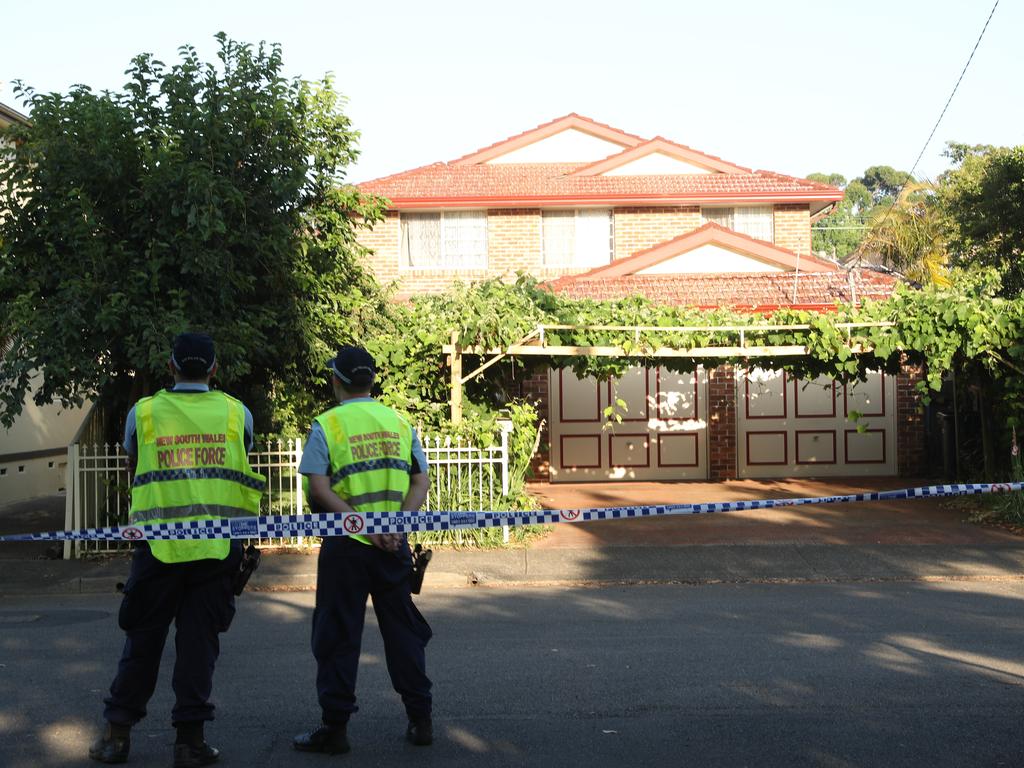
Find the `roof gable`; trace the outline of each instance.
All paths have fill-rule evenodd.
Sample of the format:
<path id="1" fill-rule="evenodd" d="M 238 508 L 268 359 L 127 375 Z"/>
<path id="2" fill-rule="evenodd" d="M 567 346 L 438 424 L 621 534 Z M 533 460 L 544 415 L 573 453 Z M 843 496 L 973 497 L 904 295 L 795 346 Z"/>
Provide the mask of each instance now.
<path id="1" fill-rule="evenodd" d="M 683 252 L 637 270 L 634 274 L 639 275 L 662 274 L 672 275 L 685 274 L 712 274 L 731 273 L 774 272 L 790 271 L 787 267 L 777 262 L 755 257 L 740 250 L 725 247 L 715 242 L 709 242 L 686 250 Z"/>
<path id="2" fill-rule="evenodd" d="M 708 223 L 698 229 L 578 276 L 585 279 L 616 277 L 646 273 L 666 273 L 657 269 L 659 265 L 696 249 L 712 244 L 744 257 L 770 265 L 769 269 L 779 269 L 783 271 L 832 272 L 839 270 L 837 265 L 812 256 L 802 255 L 766 242 L 730 230 L 713 223 Z"/>
<path id="3" fill-rule="evenodd" d="M 686 146 L 672 142 L 662 137 L 656 137 L 651 140 L 624 150 L 614 155 L 574 171 L 574 176 L 651 175 L 703 173 L 751 173 L 751 169 L 729 163 L 715 156 L 703 153 Z"/>
<path id="4" fill-rule="evenodd" d="M 605 157 L 612 152 L 619 152 L 623 148 L 633 147 L 645 142 L 642 138 L 574 113 L 565 116 L 494 144 L 453 161 L 451 165 L 469 165 L 487 163 L 569 163 L 590 162 Z M 573 156 L 559 156 L 558 152 L 567 152 Z"/>

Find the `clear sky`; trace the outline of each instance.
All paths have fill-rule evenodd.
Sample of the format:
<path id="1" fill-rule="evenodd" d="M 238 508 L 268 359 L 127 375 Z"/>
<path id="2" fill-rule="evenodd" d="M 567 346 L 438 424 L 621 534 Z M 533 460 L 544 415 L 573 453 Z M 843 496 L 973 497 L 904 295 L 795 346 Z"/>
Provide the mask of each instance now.
<path id="1" fill-rule="evenodd" d="M 361 181 L 461 155 L 573 111 L 647 138 L 659 135 L 742 165 L 799 176 L 818 171 L 857 177 L 870 165 L 885 164 L 909 171 L 967 60 L 995 0 L 715 0 L 691 1 L 520 0 L 498 3 L 475 0 L 338 0 L 318 3 L 305 0 L 182 0 L 171 2 L 55 1 L 6 3 L 0 15 L 5 35 L 0 48 L 0 101 L 20 109 L 9 82 L 18 78 L 40 90 L 63 90 L 78 81 L 97 89 L 121 87 L 130 57 L 146 50 L 171 63 L 178 45 L 190 41 L 211 59 L 219 29 L 239 40 L 281 42 L 287 73 L 312 79 L 333 71 L 361 140 L 362 155 L 348 179 Z M 1024 143 L 1024 0 L 1002 0 L 974 59 L 917 172 L 933 178 L 948 165 L 942 153 L 946 140 L 1003 145 Z"/>

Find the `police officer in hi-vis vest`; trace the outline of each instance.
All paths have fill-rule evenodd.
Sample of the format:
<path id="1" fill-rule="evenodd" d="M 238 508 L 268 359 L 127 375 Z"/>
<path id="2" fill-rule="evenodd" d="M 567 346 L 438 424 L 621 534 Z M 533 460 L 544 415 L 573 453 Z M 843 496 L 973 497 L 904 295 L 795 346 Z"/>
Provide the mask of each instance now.
<path id="1" fill-rule="evenodd" d="M 385 648 L 387 667 L 395 690 L 400 694 L 409 720 L 405 738 L 420 747 L 432 744 L 431 683 L 425 672 L 425 649 L 432 630 L 412 602 L 410 588 L 412 561 L 407 539 L 403 534 L 329 537 L 323 540 L 318 562 L 316 605 L 313 616 L 312 648 L 317 664 L 317 687 L 323 725 L 293 739 L 296 750 L 337 754 L 348 752 L 347 725 L 350 716 L 357 711 L 355 689 L 367 597 L 371 596 Z M 426 460 L 414 430 L 404 419 L 369 396 L 376 375 L 375 361 L 365 349 L 346 345 L 328 363 L 338 405 L 315 419 L 306 444 L 299 470 L 309 481 L 309 500 L 314 511 L 344 515 L 354 512 L 416 512 L 425 501 L 429 484 Z"/>
<path id="2" fill-rule="evenodd" d="M 176 697 L 171 719 L 177 733 L 172 762 L 178 768 L 207 765 L 217 760 L 219 752 L 204 741 L 204 723 L 214 717 L 214 706 L 209 701 L 215 664 L 219 651 L 219 634 L 227 630 L 235 612 L 233 582 L 242 558 L 241 543 L 222 540 L 143 541 L 136 545 L 118 620 L 127 637 L 116 675 L 105 703 L 106 730 L 90 750 L 90 757 L 103 763 L 122 763 L 128 759 L 131 727 L 145 716 L 147 703 L 155 690 L 161 657 L 171 622 L 176 623 L 176 657 L 171 683 Z M 175 386 L 138 401 L 128 414 L 124 443 L 133 471 L 130 518 L 133 524 L 257 515 L 266 479 L 251 470 L 246 453 L 252 446 L 252 415 L 241 402 L 208 386 L 217 368 L 213 340 L 205 334 L 187 333 L 176 336 L 169 365 Z"/>

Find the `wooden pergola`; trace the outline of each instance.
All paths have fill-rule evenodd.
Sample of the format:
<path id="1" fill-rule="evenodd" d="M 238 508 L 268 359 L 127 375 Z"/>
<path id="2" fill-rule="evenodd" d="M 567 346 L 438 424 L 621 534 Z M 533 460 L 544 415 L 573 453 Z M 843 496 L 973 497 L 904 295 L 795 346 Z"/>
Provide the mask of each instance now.
<path id="1" fill-rule="evenodd" d="M 451 368 L 451 387 L 450 402 L 452 423 L 458 424 L 462 417 L 463 385 L 475 378 L 488 368 L 508 356 L 568 356 L 653 358 L 794 357 L 808 355 L 808 348 L 802 345 L 767 346 L 747 344 L 747 336 L 768 332 L 788 331 L 797 333 L 810 331 L 812 327 L 807 324 L 778 325 L 710 326 L 570 325 L 538 324 L 535 328 L 514 343 L 502 348 L 463 347 L 459 345 L 457 332 L 451 332 L 451 342 L 441 346 Z M 635 346 L 627 350 L 621 346 L 577 346 L 548 343 L 548 331 L 615 331 L 633 333 Z M 646 332 L 669 333 L 719 333 L 736 336 L 737 344 L 729 346 L 667 347 L 643 347 L 642 336 Z M 870 350 L 853 341 L 853 328 L 892 327 L 896 323 L 881 321 L 873 322 L 836 324 L 837 328 L 846 330 L 847 344 L 852 353 L 857 354 Z M 489 358 L 468 374 L 463 375 L 463 358 L 465 354 Z"/>

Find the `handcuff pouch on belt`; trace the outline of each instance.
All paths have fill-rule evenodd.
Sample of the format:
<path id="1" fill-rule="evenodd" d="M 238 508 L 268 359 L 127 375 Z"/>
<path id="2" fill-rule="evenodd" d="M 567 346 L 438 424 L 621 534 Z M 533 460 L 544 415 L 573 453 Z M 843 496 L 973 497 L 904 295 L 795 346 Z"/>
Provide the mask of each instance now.
<path id="1" fill-rule="evenodd" d="M 258 568 L 261 557 L 261 551 L 251 543 L 243 550 L 243 554 L 238 571 L 234 574 L 232 583 L 233 591 L 236 596 L 241 595 L 253 572 Z"/>
<path id="2" fill-rule="evenodd" d="M 423 550 L 421 544 L 417 543 L 412 553 L 412 572 L 410 580 L 410 585 L 412 594 L 419 594 L 421 590 L 426 569 L 432 557 L 432 549 Z"/>

